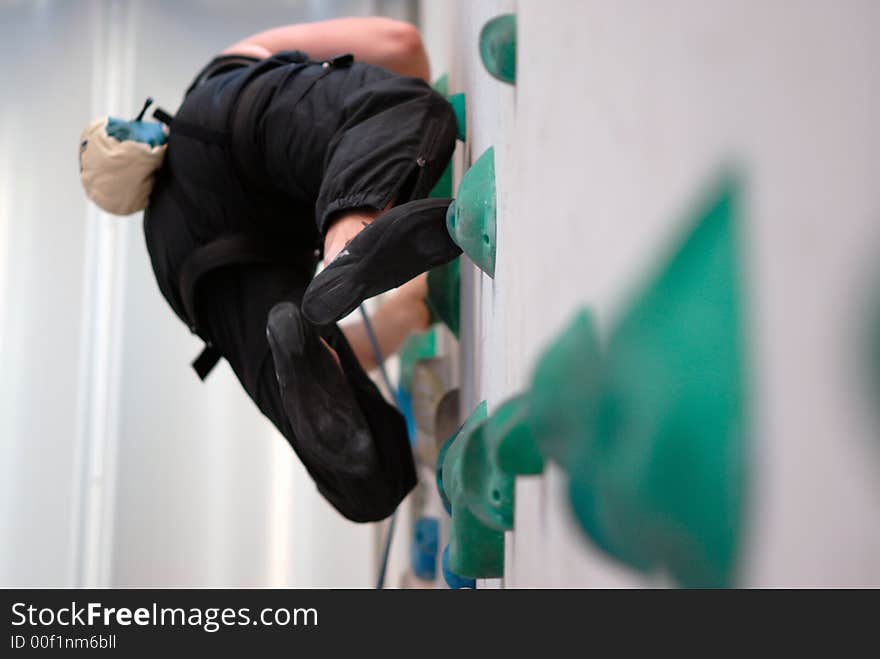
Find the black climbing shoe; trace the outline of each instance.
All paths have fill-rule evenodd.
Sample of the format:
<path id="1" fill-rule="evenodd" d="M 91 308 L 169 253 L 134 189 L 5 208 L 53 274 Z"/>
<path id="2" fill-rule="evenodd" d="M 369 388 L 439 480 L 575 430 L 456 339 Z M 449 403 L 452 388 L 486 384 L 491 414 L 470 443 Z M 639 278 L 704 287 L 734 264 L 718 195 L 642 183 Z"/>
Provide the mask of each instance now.
<path id="1" fill-rule="evenodd" d="M 292 302 L 280 302 L 270 310 L 267 325 L 267 338 L 273 357 L 276 375 L 281 390 L 283 405 L 297 440 L 297 449 L 307 453 L 323 466 L 341 475 L 364 476 L 375 471 L 377 456 L 369 427 L 338 364 L 312 325 L 308 323 Z"/>
<path id="2" fill-rule="evenodd" d="M 392 209 L 364 228 L 310 284 L 303 299 L 302 312 L 315 325 L 326 325 L 336 321 L 350 313 L 364 300 L 401 285 L 420 274 L 450 261 L 461 254 L 461 249 L 453 242 L 446 228 L 446 212 L 452 199 L 424 199 L 410 202 Z"/>

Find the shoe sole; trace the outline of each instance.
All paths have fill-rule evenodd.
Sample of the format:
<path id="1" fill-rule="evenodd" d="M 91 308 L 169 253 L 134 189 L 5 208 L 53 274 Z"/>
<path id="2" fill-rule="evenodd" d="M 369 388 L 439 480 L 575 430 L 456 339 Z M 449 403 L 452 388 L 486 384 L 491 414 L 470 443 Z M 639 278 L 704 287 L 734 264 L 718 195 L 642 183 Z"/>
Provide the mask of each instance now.
<path id="1" fill-rule="evenodd" d="M 372 436 L 366 421 L 336 361 L 321 341 L 315 329 L 307 323 L 295 305 L 290 302 L 283 302 L 274 306 L 269 313 L 266 331 L 284 408 L 296 438 L 296 448 L 305 452 L 325 467 L 335 470 L 341 475 L 361 477 L 373 471 L 377 456 Z"/>

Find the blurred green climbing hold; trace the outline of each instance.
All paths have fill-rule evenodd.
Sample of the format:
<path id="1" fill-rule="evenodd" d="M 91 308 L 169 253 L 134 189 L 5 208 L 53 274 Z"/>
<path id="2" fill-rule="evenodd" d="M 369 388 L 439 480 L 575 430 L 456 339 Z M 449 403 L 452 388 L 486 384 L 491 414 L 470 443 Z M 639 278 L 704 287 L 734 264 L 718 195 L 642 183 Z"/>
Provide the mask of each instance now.
<path id="1" fill-rule="evenodd" d="M 530 408 L 528 424 L 544 457 L 551 459 L 568 469 L 576 446 L 592 438 L 601 381 L 602 358 L 594 319 L 589 309 L 582 309 L 563 332 L 542 354 L 535 369 L 530 390 Z"/>
<path id="2" fill-rule="evenodd" d="M 456 200 L 450 205 L 447 215 L 447 228 L 451 237 L 481 270 L 494 278 L 496 246 L 496 206 L 494 148 L 490 147 L 466 172 L 460 184 Z"/>
<path id="3" fill-rule="evenodd" d="M 530 402 L 528 394 L 520 394 L 501 404 L 489 418 L 484 431 L 486 446 L 494 453 L 498 468 L 508 475 L 529 475 L 540 474 L 544 468 L 544 459 L 529 423 Z"/>
<path id="4" fill-rule="evenodd" d="M 449 263 L 428 272 L 427 279 L 428 292 L 426 302 L 430 312 L 430 320 L 432 324 L 438 321 L 445 323 L 455 337 L 459 339 L 460 317 L 460 259 L 455 259 Z"/>
<path id="5" fill-rule="evenodd" d="M 481 58 L 488 73 L 497 79 L 510 84 L 516 84 L 516 18 L 514 14 L 507 14 L 495 17 L 486 23 L 481 31 L 479 41 Z"/>
<path id="6" fill-rule="evenodd" d="M 746 430 L 740 278 L 737 244 L 739 186 L 733 178 L 727 176 L 695 215 L 687 239 L 635 299 L 611 333 L 602 371 L 601 394 L 592 431 L 587 431 L 569 457 L 570 493 L 575 515 L 591 538 L 603 549 L 629 565 L 645 571 L 666 570 L 685 587 L 722 587 L 732 585 L 742 517 L 746 462 Z"/>

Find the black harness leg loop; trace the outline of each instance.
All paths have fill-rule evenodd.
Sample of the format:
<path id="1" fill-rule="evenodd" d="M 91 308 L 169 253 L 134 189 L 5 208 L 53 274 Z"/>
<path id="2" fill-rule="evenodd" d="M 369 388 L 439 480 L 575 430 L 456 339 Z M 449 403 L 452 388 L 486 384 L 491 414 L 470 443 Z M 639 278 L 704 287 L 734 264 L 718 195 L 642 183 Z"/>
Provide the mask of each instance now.
<path id="1" fill-rule="evenodd" d="M 194 250 L 183 264 L 178 277 L 179 294 L 193 333 L 199 333 L 199 327 L 196 303 L 199 281 L 207 274 L 225 266 L 258 263 L 269 263 L 290 264 L 293 268 L 296 263 L 295 253 L 287 246 L 248 234 L 233 234 L 220 237 Z M 200 379 L 204 380 L 222 356 L 210 343 L 206 343 L 206 347 L 192 364 Z"/>

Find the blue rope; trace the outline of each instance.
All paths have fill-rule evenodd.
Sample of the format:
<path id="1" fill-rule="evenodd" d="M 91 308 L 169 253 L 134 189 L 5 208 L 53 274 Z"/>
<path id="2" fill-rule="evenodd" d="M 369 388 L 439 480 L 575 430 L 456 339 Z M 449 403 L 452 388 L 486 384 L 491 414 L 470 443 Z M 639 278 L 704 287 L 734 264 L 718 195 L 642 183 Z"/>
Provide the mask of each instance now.
<path id="1" fill-rule="evenodd" d="M 361 304 L 360 310 L 366 331 L 377 363 L 385 385 L 398 407 L 401 407 L 400 399 L 393 385 L 385 367 L 383 355 L 373 327 L 366 310 L 365 305 Z M 396 509 L 391 518 L 384 545 L 383 553 L 377 582 L 376 589 L 383 589 L 397 515 Z"/>
<path id="2" fill-rule="evenodd" d="M 400 401 L 395 388 L 393 386 L 384 364 L 384 360 L 379 343 L 368 315 L 365 307 L 362 303 L 360 310 L 370 343 L 381 374 L 385 385 L 397 406 L 401 407 Z"/>

